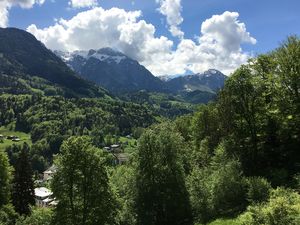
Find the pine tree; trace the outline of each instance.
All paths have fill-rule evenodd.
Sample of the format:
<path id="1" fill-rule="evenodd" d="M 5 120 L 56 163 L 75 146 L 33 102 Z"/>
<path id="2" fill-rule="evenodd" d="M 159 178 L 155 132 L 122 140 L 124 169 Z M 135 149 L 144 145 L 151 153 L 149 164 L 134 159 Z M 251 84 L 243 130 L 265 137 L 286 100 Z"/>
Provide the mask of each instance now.
<path id="1" fill-rule="evenodd" d="M 11 174 L 10 172 L 10 168 L 8 159 L 7 155 L 4 151 L 0 150 L 0 208 L 9 202 L 10 192 L 9 187 Z M 1 221 L 0 223 L 1 225 Z"/>
<path id="2" fill-rule="evenodd" d="M 24 143 L 24 144 L 17 160 L 15 167 L 15 169 L 13 181 L 13 204 L 17 212 L 22 215 L 28 215 L 30 212 L 30 205 L 34 205 L 35 201 L 34 196 L 33 171 L 32 170 L 28 154 L 29 150 L 29 147 L 27 143 Z"/>

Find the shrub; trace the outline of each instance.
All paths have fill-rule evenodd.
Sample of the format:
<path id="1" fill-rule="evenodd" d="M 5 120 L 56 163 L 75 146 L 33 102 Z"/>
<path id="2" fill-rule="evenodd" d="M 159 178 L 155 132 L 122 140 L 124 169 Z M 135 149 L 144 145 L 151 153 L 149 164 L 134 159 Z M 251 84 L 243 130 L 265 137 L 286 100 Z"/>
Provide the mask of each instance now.
<path id="1" fill-rule="evenodd" d="M 268 200 L 270 193 L 271 189 L 271 185 L 270 184 L 266 179 L 259 177 L 250 177 L 249 179 L 248 177 L 246 181 L 247 185 L 247 200 L 252 204 L 263 202 Z"/>
<path id="2" fill-rule="evenodd" d="M 270 199 L 265 203 L 255 205 L 248 207 L 247 211 L 240 217 L 241 223 L 244 225 L 262 225 L 260 224 L 269 225 L 295 225 L 300 224 L 300 195 L 297 193 L 290 190 L 281 188 L 276 188 L 278 189 L 272 191 Z"/>

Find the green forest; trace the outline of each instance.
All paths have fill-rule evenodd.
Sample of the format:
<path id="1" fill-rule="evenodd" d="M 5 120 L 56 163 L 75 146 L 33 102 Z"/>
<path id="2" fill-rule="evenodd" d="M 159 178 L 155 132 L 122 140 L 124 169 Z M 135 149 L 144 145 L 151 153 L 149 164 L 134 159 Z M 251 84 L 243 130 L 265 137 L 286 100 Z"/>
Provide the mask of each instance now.
<path id="1" fill-rule="evenodd" d="M 63 91 L 40 78 L 20 78 L 1 75 L 1 79 L 11 84 L 11 89 L 1 87 L 0 104 L 0 225 L 190 225 L 208 224 L 213 225 L 300 225 L 300 39 L 296 36 L 289 36 L 278 48 L 267 54 L 263 54 L 251 59 L 239 68 L 226 80 L 224 88 L 218 92 L 217 99 L 207 104 L 194 105 L 164 94 L 140 92 L 120 99 L 103 92 L 101 97 L 83 98 L 63 95 Z M 39 175 L 52 165 L 56 165 L 57 170 L 53 177 L 46 185 L 52 191 L 56 204 L 51 207 L 35 207 L 34 188 L 40 186 L 37 182 Z M 115 163 L 114 155 L 104 149 L 114 144 L 121 145 L 128 158 L 127 163 Z M 23 139 L 14 143 L 4 139 L 3 135 L 14 135 Z"/>

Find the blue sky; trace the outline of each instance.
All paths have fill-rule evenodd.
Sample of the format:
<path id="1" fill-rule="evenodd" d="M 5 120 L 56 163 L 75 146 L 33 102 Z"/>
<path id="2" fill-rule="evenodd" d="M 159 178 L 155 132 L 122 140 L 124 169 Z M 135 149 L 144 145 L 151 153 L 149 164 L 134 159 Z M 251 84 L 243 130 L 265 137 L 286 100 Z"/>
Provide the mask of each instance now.
<path id="1" fill-rule="evenodd" d="M 97 5 L 92 6 L 100 8 L 107 12 L 114 7 L 130 12 L 140 11 L 141 15 L 130 26 L 134 27 L 139 21 L 144 20 L 147 25 L 152 25 L 155 29 L 154 33 L 148 41 L 155 43 L 167 49 L 163 52 L 156 56 L 162 61 L 159 65 L 148 55 L 155 51 L 151 49 L 146 51 L 139 45 L 147 43 L 140 40 L 129 44 L 134 46 L 128 46 L 128 43 L 118 42 L 118 45 L 108 47 L 116 47 L 136 59 L 154 73 L 158 75 L 162 75 L 168 72 L 159 67 L 172 67 L 170 73 L 174 74 L 190 72 L 199 72 L 213 66 L 228 73 L 241 64 L 248 58 L 257 54 L 267 52 L 275 48 L 289 35 L 293 34 L 300 35 L 300 0 L 294 0 L 201 0 L 104 0 L 99 0 Z M 32 4 L 32 0 L 28 5 L 12 4 L 7 6 L 8 16 L 7 25 L 27 30 L 33 34 L 50 48 L 61 48 L 61 50 L 74 50 L 91 47 L 77 42 L 71 46 L 66 44 L 63 48 L 57 42 L 54 46 L 54 39 L 50 40 L 51 32 L 42 30 L 55 26 L 57 19 L 63 18 L 67 22 L 79 13 L 92 10 L 92 7 L 75 8 L 68 0 L 39 0 L 41 4 Z M 238 45 L 241 49 L 227 49 L 224 43 L 231 43 L 231 39 L 222 40 L 219 34 L 226 34 L 225 30 L 216 31 L 216 29 L 227 29 L 226 23 L 216 25 L 217 21 L 226 17 L 225 11 L 232 13 L 238 13 L 238 16 L 228 13 L 228 29 L 236 24 L 238 29 L 245 25 L 244 34 L 232 32 L 232 35 L 241 35 Z M 182 22 L 176 22 L 174 26 L 184 33 L 184 37 L 173 35 L 170 31 L 171 24 L 166 21 L 172 12 L 172 6 L 178 7 Z M 193 58 L 186 59 L 188 45 L 194 45 L 195 51 L 208 51 L 211 56 L 200 56 L 200 52 Z M 217 37 L 213 41 L 222 43 L 214 47 L 208 40 L 207 45 L 201 44 L 199 37 L 206 39 L 213 38 L 214 33 Z M 202 23 L 206 20 L 211 19 L 215 14 L 221 17 L 210 20 L 205 34 L 201 33 Z M 227 68 L 224 64 L 220 63 L 225 58 L 232 58 L 228 62 L 231 66 Z M 166 2 L 167 12 L 163 13 L 160 9 L 164 1 Z M 97 42 L 95 48 L 112 44 L 107 41 L 101 44 Z M 213 53 L 212 48 L 219 48 L 226 53 Z M 72 24 L 72 28 L 67 28 L 65 33 L 69 33 L 75 29 Z M 184 47 L 180 48 L 185 55 L 179 53 L 179 46 L 182 42 Z M 217 59 L 213 54 L 222 54 L 222 58 Z M 63 39 L 65 34 L 52 38 Z M 33 23 L 36 29 L 27 29 Z M 175 69 L 175 63 L 183 65 Z M 163 36 L 168 40 L 157 40 Z M 104 33 L 99 33 L 100 40 Z M 172 41 L 172 45 L 168 45 L 168 41 Z M 249 37 L 243 37 L 249 32 Z M 215 60 L 209 64 L 209 59 Z M 206 66 L 195 65 L 201 63 Z M 134 35 L 140 35 L 137 31 Z M 236 62 L 232 60 L 239 58 Z M 68 40 L 69 44 L 73 41 Z"/>

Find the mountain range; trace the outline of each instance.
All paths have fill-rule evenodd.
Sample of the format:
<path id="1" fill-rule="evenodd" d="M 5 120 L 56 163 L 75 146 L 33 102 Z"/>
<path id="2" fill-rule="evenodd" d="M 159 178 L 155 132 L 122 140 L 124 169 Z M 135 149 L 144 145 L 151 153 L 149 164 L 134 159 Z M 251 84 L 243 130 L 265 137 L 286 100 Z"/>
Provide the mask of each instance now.
<path id="1" fill-rule="evenodd" d="M 121 52 L 108 48 L 103 48 L 98 50 L 80 51 L 76 51 L 72 53 L 66 52 L 60 52 L 56 51 L 55 53 L 59 56 L 76 72 L 85 79 L 90 80 L 112 92 L 116 94 L 127 92 L 133 92 L 141 90 L 144 90 L 152 92 L 162 92 L 167 91 L 163 82 L 158 78 L 152 75 L 144 66 L 140 65 L 137 61 L 130 58 Z"/>
<path id="2" fill-rule="evenodd" d="M 184 76 L 160 79 L 154 75 L 137 61 L 118 51 L 110 48 L 104 48 L 96 50 L 68 52 L 57 51 L 53 52 L 47 48 L 31 34 L 25 31 L 14 28 L 0 28 L 0 91 L 10 89 L 11 93 L 21 89 L 32 91 L 40 89 L 50 95 L 61 93 L 66 96 L 73 97 L 98 97 L 106 95 L 110 92 L 118 96 L 138 92 L 142 90 L 147 92 L 162 93 L 169 95 L 178 96 L 185 101 L 193 103 L 206 103 L 215 98 L 217 91 L 222 88 L 227 77 L 219 71 L 212 69 L 200 74 L 196 74 Z"/>
<path id="3" fill-rule="evenodd" d="M 109 48 L 103 48 L 98 50 L 80 51 L 68 52 L 54 51 L 71 68 L 81 76 L 86 79 L 94 82 L 115 94 L 121 94 L 143 90 L 150 92 L 157 92 L 177 94 L 188 98 L 191 96 L 196 99 L 198 95 L 199 99 L 195 102 L 206 102 L 212 99 L 218 90 L 222 88 L 227 77 L 219 71 L 214 69 L 211 69 L 203 73 L 183 76 L 173 76 L 155 77 L 151 72 L 134 60 L 119 51 Z"/>

